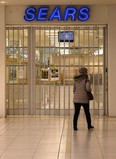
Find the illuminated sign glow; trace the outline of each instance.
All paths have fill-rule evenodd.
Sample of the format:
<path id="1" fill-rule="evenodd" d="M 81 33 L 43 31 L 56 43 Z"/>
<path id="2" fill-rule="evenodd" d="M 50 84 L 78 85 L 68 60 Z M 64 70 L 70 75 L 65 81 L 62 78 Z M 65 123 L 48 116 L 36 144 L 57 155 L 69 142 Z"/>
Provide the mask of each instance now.
<path id="1" fill-rule="evenodd" d="M 24 20 L 27 21 L 35 21 L 33 20 L 38 21 L 54 21 L 52 20 L 57 19 L 59 21 L 69 21 L 67 20 L 71 19 L 71 21 L 76 21 L 78 19 L 80 21 L 87 21 L 89 19 L 90 15 L 89 12 L 90 14 L 90 9 L 87 7 L 82 7 L 78 9 L 75 7 L 66 7 L 64 13 L 64 15 L 61 14 L 61 11 L 59 6 L 56 6 L 50 14 L 50 16 L 48 17 L 50 9 L 48 8 L 50 7 L 41 7 L 37 9 L 33 7 L 30 7 L 25 10 Z"/>

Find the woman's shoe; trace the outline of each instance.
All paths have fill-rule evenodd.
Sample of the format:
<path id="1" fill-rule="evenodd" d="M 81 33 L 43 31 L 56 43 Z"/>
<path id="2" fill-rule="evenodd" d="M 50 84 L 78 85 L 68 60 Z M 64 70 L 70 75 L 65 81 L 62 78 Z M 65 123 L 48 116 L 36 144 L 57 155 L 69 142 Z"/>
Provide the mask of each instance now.
<path id="1" fill-rule="evenodd" d="M 74 131 L 77 131 L 78 129 L 74 127 L 74 129 L 73 127 Z"/>
<path id="2" fill-rule="evenodd" d="M 93 129 L 95 127 L 91 125 L 92 126 L 88 126 L 88 129 Z"/>

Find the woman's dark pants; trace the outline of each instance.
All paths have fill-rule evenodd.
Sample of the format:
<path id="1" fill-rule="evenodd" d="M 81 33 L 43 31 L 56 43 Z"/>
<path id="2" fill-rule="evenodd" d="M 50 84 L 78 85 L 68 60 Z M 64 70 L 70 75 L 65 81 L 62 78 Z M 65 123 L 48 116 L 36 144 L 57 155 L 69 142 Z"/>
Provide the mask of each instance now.
<path id="1" fill-rule="evenodd" d="M 74 103 L 75 109 L 73 120 L 73 127 L 76 128 L 77 128 L 77 123 L 80 112 L 81 105 L 83 108 L 86 116 L 87 126 L 90 127 L 91 125 L 91 117 L 89 109 L 89 103 Z"/>

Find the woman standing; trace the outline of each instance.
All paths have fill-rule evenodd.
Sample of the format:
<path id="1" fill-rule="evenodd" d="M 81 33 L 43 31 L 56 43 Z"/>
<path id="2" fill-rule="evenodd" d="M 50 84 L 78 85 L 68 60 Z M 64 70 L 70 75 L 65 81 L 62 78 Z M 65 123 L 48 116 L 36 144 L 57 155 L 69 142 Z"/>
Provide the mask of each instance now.
<path id="1" fill-rule="evenodd" d="M 88 78 L 87 72 L 88 72 L 87 68 L 83 67 L 82 66 L 79 70 L 79 75 L 74 77 L 74 85 L 73 87 L 74 97 L 73 101 L 74 99 L 74 104 L 75 110 L 73 120 L 73 126 L 74 130 L 78 130 L 77 125 L 78 118 L 80 111 L 81 105 L 84 109 L 84 110 L 86 117 L 87 125 L 88 129 L 90 129 L 94 128 L 91 124 L 91 117 L 89 107 L 89 100 L 87 94 L 87 92 L 91 92 L 91 84 L 89 79 Z"/>

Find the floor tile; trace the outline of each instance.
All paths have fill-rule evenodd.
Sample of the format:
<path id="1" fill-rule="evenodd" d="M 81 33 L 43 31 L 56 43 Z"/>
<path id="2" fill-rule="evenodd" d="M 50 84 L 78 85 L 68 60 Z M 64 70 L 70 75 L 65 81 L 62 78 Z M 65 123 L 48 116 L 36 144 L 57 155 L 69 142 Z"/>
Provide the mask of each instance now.
<path id="1" fill-rule="evenodd" d="M 36 117 L 20 117 L 0 118 L 0 159 L 57 159 L 116 159 L 116 149 L 115 151 L 116 143 L 116 118 L 101 117 L 92 117 L 93 121 L 93 125 L 95 126 L 94 130 L 88 131 L 85 118 L 84 116 L 80 116 L 78 123 L 78 131 L 73 131 L 72 126 L 72 121 L 73 117 L 46 116 Z"/>

